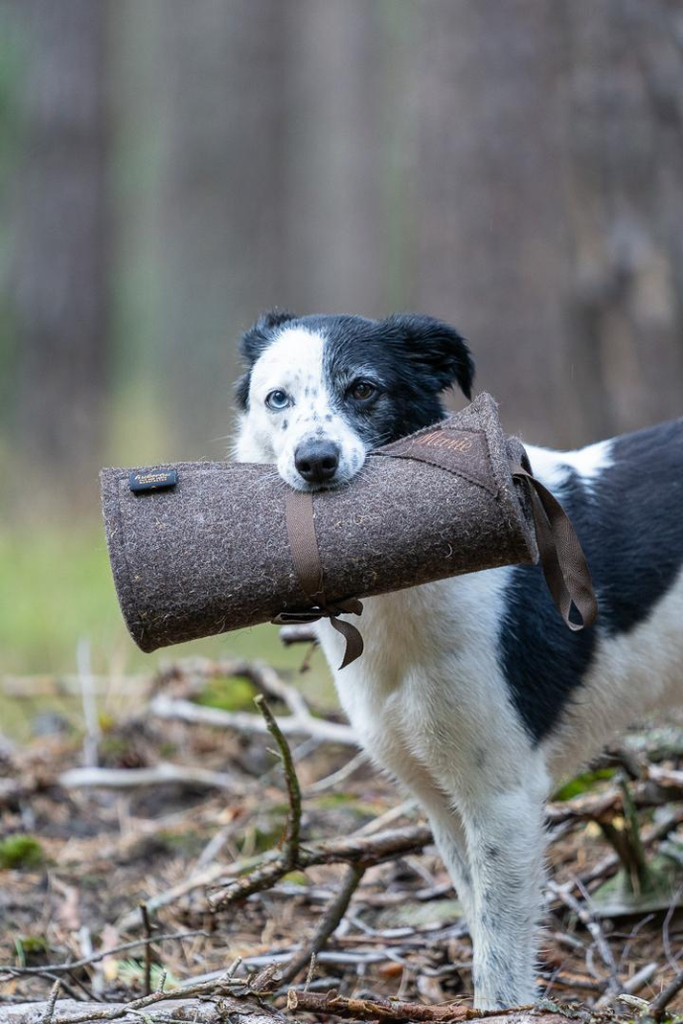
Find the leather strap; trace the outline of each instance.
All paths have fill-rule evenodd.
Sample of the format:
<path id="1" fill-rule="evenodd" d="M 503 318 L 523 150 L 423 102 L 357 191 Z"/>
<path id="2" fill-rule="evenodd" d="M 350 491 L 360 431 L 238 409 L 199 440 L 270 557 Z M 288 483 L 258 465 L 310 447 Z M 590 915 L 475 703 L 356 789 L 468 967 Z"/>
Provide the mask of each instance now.
<path id="1" fill-rule="evenodd" d="M 530 498 L 540 558 L 546 582 L 556 606 L 569 630 L 578 631 L 596 622 L 598 607 L 589 569 L 577 535 L 562 506 L 549 490 L 519 463 L 511 466 L 513 478 L 526 487 Z M 345 668 L 363 653 L 363 639 L 356 626 L 338 618 L 343 613 L 362 614 L 362 603 L 357 598 L 350 598 L 330 605 L 324 594 L 323 569 L 315 529 L 312 492 L 288 490 L 285 499 L 286 523 L 293 563 L 301 588 L 311 605 L 308 610 L 280 612 L 272 621 L 279 625 L 312 623 L 326 617 L 345 640 L 345 652 L 340 668 Z M 579 621 L 571 618 L 572 610 L 579 615 Z"/>
<path id="2" fill-rule="evenodd" d="M 364 648 L 362 636 L 356 626 L 337 617 L 343 613 L 362 614 L 362 603 L 358 599 L 352 598 L 331 604 L 327 602 L 324 592 L 323 571 L 315 530 L 312 493 L 288 490 L 285 499 L 286 523 L 293 563 L 301 588 L 312 605 L 310 609 L 301 612 L 293 611 L 282 612 L 271 621 L 279 625 L 312 623 L 322 618 L 328 618 L 332 626 L 345 639 L 345 652 L 340 668 L 344 668 L 360 657 Z"/>
<path id="3" fill-rule="evenodd" d="M 570 630 L 577 631 L 594 624 L 597 618 L 598 606 L 587 562 L 573 525 L 555 496 L 535 477 L 522 466 L 518 464 L 511 467 L 513 477 L 525 485 L 530 496 L 540 557 L 546 582 L 558 610 Z M 581 621 L 575 621 L 569 618 L 573 607 L 578 614 Z"/>

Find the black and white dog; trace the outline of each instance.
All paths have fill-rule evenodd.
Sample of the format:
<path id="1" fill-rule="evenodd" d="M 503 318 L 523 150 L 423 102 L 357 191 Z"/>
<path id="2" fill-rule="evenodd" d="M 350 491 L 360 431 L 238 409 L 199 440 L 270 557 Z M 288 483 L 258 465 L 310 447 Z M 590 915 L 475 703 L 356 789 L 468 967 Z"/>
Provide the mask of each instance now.
<path id="1" fill-rule="evenodd" d="M 503 567 L 365 600 L 362 624 L 366 651 L 358 661 L 338 672 L 343 640 L 324 620 L 317 627 L 344 708 L 369 754 L 411 789 L 424 808 L 470 924 L 474 947 L 475 1006 L 488 1009 L 534 1001 L 535 930 L 540 910 L 544 855 L 544 803 L 554 782 L 574 772 L 616 732 L 650 709 L 671 705 L 683 689 L 683 419 L 568 453 L 527 447 L 535 474 L 558 495 L 578 531 L 591 568 L 601 611 L 596 627 L 571 633 L 555 610 L 538 567 Z M 264 316 L 241 340 L 247 371 L 237 386 L 242 414 L 235 451 L 239 460 L 274 464 L 286 483 L 303 490 L 344 485 L 360 471 L 368 451 L 443 418 L 440 394 L 456 383 L 469 398 L 475 369 L 467 345 L 451 326 L 426 316 L 398 315 L 378 322 L 355 316 L 307 316 L 273 313 Z"/>

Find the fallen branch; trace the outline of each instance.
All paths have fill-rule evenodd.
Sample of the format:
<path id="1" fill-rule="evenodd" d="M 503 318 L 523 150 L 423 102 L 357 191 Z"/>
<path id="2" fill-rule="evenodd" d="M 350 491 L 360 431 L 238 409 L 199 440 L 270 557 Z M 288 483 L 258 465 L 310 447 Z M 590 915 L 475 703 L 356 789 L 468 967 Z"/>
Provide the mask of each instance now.
<path id="1" fill-rule="evenodd" d="M 431 831 L 427 825 L 417 825 L 383 832 L 372 836 L 355 835 L 327 840 L 305 847 L 301 847 L 295 867 L 300 870 L 320 864 L 345 863 L 362 865 L 368 867 L 406 854 L 419 852 L 433 841 Z M 275 859 L 262 863 L 250 874 L 229 883 L 227 890 L 212 896 L 209 901 L 212 909 L 219 910 L 230 904 L 241 902 L 254 893 L 268 889 L 292 869 L 285 863 L 280 855 Z M 240 873 L 240 864 L 231 867 L 235 874 Z"/>
<path id="2" fill-rule="evenodd" d="M 193 724 L 210 725 L 215 727 L 234 729 L 245 732 L 266 734 L 268 730 L 264 721 L 257 716 L 246 712 L 228 712 L 223 710 L 195 704 L 188 700 L 172 699 L 159 694 L 151 702 L 148 709 L 151 714 L 164 719 L 173 719 Z M 310 736 L 323 741 L 358 747 L 358 740 L 353 730 L 348 726 L 313 717 L 306 709 L 306 713 L 300 712 L 279 718 L 279 726 L 283 734 L 289 736 Z"/>
<path id="3" fill-rule="evenodd" d="M 351 865 L 347 869 L 338 892 L 325 912 L 311 938 L 295 956 L 279 975 L 278 984 L 286 984 L 293 980 L 302 969 L 313 963 L 316 956 L 339 925 L 359 884 L 365 872 L 365 867 L 358 865 Z"/>
<path id="4" fill-rule="evenodd" d="M 287 1000 L 287 1009 L 291 1011 L 297 1010 L 321 1014 L 325 1020 L 327 1014 L 334 1014 L 340 1017 L 385 1022 L 389 1024 L 401 1024 L 405 1022 L 437 1022 L 445 1024 L 485 1018 L 492 1022 L 503 1020 L 508 1024 L 528 1024 L 529 1012 L 536 1009 L 531 1006 L 520 1007 L 507 1011 L 479 1011 L 462 1005 L 440 1006 L 428 1006 L 418 1003 L 379 999 L 347 998 L 334 991 L 323 994 L 290 989 Z M 554 1013 L 542 1013 L 534 1016 L 543 1024 L 566 1024 L 566 1018 Z"/>
<path id="5" fill-rule="evenodd" d="M 224 1024 L 228 1020 L 233 1024 L 285 1024 L 289 1019 L 274 1008 L 265 1008 L 250 1000 L 227 995 L 211 993 L 208 986 L 206 996 L 189 997 L 186 990 L 178 996 L 175 991 L 156 993 L 128 1003 L 109 1004 L 80 1002 L 75 1000 L 59 1000 L 54 1005 L 50 1024 L 90 1024 L 95 1021 L 118 1021 L 122 1024 L 140 1024 L 144 1021 L 160 1024 L 172 1024 L 180 1020 L 190 1021 L 194 1024 Z M 31 1002 L 0 1008 L 0 1024 L 47 1024 L 46 1014 L 49 1008 L 49 1002 Z M 216 983 L 211 983 L 215 991 Z"/>
<path id="6" fill-rule="evenodd" d="M 198 786 L 226 790 L 235 795 L 246 795 L 247 787 L 234 775 L 196 767 L 178 765 L 168 762 L 161 762 L 153 766 L 141 768 L 109 768 L 87 767 L 70 769 L 57 776 L 57 782 L 64 788 L 131 788 L 172 783 L 189 786 Z"/>
<path id="7" fill-rule="evenodd" d="M 153 1016 L 155 1020 L 172 1022 L 180 1017 L 205 1024 L 222 1024 L 228 1018 L 235 1024 L 279 1024 L 287 1018 L 274 1009 L 265 1009 L 253 1002 L 253 996 L 245 986 L 244 980 L 235 980 L 232 969 L 227 969 L 216 979 L 154 992 L 126 1003 L 104 1005 L 100 1003 L 58 1003 L 53 1009 L 74 1011 L 63 1015 L 57 1012 L 52 1018 L 51 1024 L 90 1024 L 95 1021 L 123 1020 L 132 1024 L 139 1024 L 141 1016 L 150 1020 L 152 1014 L 139 1012 L 154 1006 Z M 40 1024 L 50 1002 L 39 1004 L 23 1004 L 0 1011 L 0 1024 Z M 201 1010 L 205 1015 L 199 1016 Z"/>
<path id="8" fill-rule="evenodd" d="M 547 808 L 547 818 L 550 824 L 556 825 L 571 820 L 598 820 L 610 811 L 623 812 L 623 800 L 621 790 L 615 786 L 601 793 L 584 795 L 565 801 L 551 802 Z M 650 765 L 648 771 L 650 778 L 633 784 L 629 787 L 630 798 L 637 809 L 663 805 L 672 801 L 683 799 L 683 772 L 668 771 Z"/>

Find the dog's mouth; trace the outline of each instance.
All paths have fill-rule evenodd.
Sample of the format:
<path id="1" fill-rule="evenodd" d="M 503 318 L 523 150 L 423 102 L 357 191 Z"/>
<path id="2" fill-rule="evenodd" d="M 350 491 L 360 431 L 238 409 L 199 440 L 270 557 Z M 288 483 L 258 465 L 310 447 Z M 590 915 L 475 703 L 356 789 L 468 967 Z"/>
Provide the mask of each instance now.
<path id="1" fill-rule="evenodd" d="M 320 493 L 333 492 L 345 489 L 353 482 L 357 474 L 350 476 L 345 476 L 321 483 L 308 482 L 299 477 L 297 480 L 282 477 L 288 484 L 296 489 L 306 493 Z"/>
<path id="2" fill-rule="evenodd" d="M 278 467 L 282 479 L 297 490 L 313 493 L 338 490 L 347 486 L 354 480 L 365 461 L 364 452 L 355 446 L 347 449 L 336 441 L 320 438 L 306 440 L 299 443 L 292 454 L 280 459 Z"/>

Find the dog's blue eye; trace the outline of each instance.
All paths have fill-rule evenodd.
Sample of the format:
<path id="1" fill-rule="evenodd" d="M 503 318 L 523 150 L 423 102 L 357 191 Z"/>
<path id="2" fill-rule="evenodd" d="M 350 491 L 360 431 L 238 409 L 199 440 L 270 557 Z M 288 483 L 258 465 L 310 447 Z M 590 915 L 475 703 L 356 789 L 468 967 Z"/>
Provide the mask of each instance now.
<path id="1" fill-rule="evenodd" d="M 286 408 L 290 405 L 290 397 L 283 391 L 279 390 L 275 390 L 266 395 L 265 403 L 271 410 L 280 411 Z"/>

